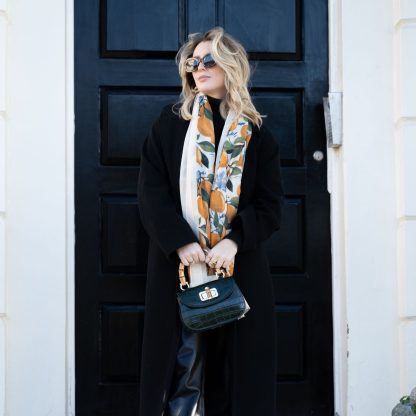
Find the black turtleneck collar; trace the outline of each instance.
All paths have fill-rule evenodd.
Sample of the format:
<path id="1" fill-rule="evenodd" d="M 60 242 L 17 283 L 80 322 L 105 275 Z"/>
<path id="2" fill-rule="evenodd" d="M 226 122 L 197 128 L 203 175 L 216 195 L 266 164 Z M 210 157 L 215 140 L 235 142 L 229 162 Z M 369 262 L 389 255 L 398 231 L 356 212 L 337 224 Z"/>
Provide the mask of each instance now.
<path id="1" fill-rule="evenodd" d="M 207 95 L 208 100 L 210 104 L 211 108 L 213 112 L 219 112 L 219 108 L 222 101 L 222 99 L 218 98 L 214 98 L 214 97 Z"/>
<path id="2" fill-rule="evenodd" d="M 212 97 L 208 95 L 207 96 L 213 115 L 213 119 L 215 138 L 215 145 L 216 151 L 218 150 L 218 146 L 225 121 L 221 116 L 219 108 L 222 101 L 222 99 Z"/>

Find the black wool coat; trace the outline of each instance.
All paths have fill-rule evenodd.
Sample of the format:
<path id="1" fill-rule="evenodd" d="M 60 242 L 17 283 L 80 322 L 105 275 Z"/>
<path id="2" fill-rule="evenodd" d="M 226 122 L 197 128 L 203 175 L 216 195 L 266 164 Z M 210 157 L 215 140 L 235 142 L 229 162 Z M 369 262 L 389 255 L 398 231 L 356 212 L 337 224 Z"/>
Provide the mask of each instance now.
<path id="1" fill-rule="evenodd" d="M 234 261 L 234 277 L 251 308 L 244 318 L 227 325 L 228 352 L 232 362 L 231 404 L 233 416 L 274 416 L 276 412 L 275 394 L 276 390 L 276 328 L 273 292 L 268 260 L 263 243 L 280 227 L 283 201 L 283 190 L 281 178 L 279 144 L 274 135 L 264 125 L 259 129 L 253 125 L 252 137 L 248 146 L 242 178 L 239 206 L 231 225 L 241 233 L 239 248 Z M 172 105 L 166 105 L 153 125 L 142 147 L 137 191 L 139 212 L 143 226 L 149 236 L 149 244 L 140 384 L 140 416 L 162 416 L 167 401 L 174 368 L 181 329 L 176 293 L 179 289 L 178 270 L 179 258 L 175 250 L 183 245 L 199 241 L 182 215 L 179 183 L 180 167 L 184 140 L 189 123 L 173 113 L 171 109 Z"/>

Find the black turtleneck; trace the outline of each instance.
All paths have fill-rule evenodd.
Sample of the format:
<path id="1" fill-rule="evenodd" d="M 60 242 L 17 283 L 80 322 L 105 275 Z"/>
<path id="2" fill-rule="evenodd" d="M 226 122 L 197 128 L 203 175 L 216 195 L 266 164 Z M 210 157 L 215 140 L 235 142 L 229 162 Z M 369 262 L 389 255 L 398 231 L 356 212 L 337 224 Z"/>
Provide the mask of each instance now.
<path id="1" fill-rule="evenodd" d="M 212 97 L 208 95 L 207 96 L 207 97 L 213 113 L 213 120 L 215 136 L 215 143 L 216 151 L 217 153 L 218 146 L 221 136 L 225 122 L 225 121 L 221 116 L 219 108 L 222 101 L 222 99 Z"/>
<path id="2" fill-rule="evenodd" d="M 217 153 L 219 143 L 225 122 L 220 113 L 219 109 L 222 99 L 215 98 L 207 95 L 207 97 L 213 113 L 213 119 L 215 138 L 215 148 Z M 240 247 L 242 240 L 242 235 L 243 231 L 239 222 L 235 223 L 234 221 L 233 227 L 231 231 L 225 238 L 228 238 L 232 240 Z"/>

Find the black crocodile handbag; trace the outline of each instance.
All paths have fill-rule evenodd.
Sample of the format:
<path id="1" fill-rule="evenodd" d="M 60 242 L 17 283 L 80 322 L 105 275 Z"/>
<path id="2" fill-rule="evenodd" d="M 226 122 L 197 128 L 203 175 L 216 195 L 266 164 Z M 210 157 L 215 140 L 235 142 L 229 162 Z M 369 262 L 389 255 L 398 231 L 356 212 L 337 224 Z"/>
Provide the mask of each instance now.
<path id="1" fill-rule="evenodd" d="M 185 276 L 185 265 L 180 261 L 179 268 L 179 286 L 181 290 L 177 292 L 177 297 L 181 319 L 185 327 L 191 331 L 198 332 L 216 328 L 242 318 L 251 309 L 232 276 L 226 277 L 222 270 L 217 268 L 215 272 L 218 279 L 213 280 L 194 287 L 190 287 Z"/>

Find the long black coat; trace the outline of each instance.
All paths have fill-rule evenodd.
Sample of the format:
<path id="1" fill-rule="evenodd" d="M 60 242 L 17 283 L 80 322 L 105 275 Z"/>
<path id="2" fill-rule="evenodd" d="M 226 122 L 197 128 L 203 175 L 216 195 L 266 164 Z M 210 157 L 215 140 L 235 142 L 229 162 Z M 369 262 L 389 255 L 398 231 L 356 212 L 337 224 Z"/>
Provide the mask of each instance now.
<path id="1" fill-rule="evenodd" d="M 233 416 L 274 416 L 276 412 L 275 396 L 276 386 L 276 328 L 273 292 L 268 260 L 264 247 L 265 240 L 280 227 L 283 198 L 283 191 L 281 179 L 279 145 L 274 135 L 266 128 L 253 126 L 252 137 L 248 146 L 242 178 L 239 206 L 231 225 L 242 229 L 242 238 L 234 263 L 234 277 L 251 308 L 244 318 L 227 325 L 228 338 L 231 342 L 232 376 L 231 402 Z M 167 400 L 175 362 L 181 327 L 176 297 L 176 293 L 179 289 L 178 271 L 179 259 L 175 249 L 191 242 L 199 241 L 182 215 L 179 184 L 180 166 L 184 140 L 189 123 L 173 113 L 169 104 L 163 108 L 158 119 L 154 124 L 142 147 L 138 185 L 138 205 L 142 223 L 149 236 L 149 243 L 144 330 L 140 384 L 140 416 L 161 416 Z"/>

